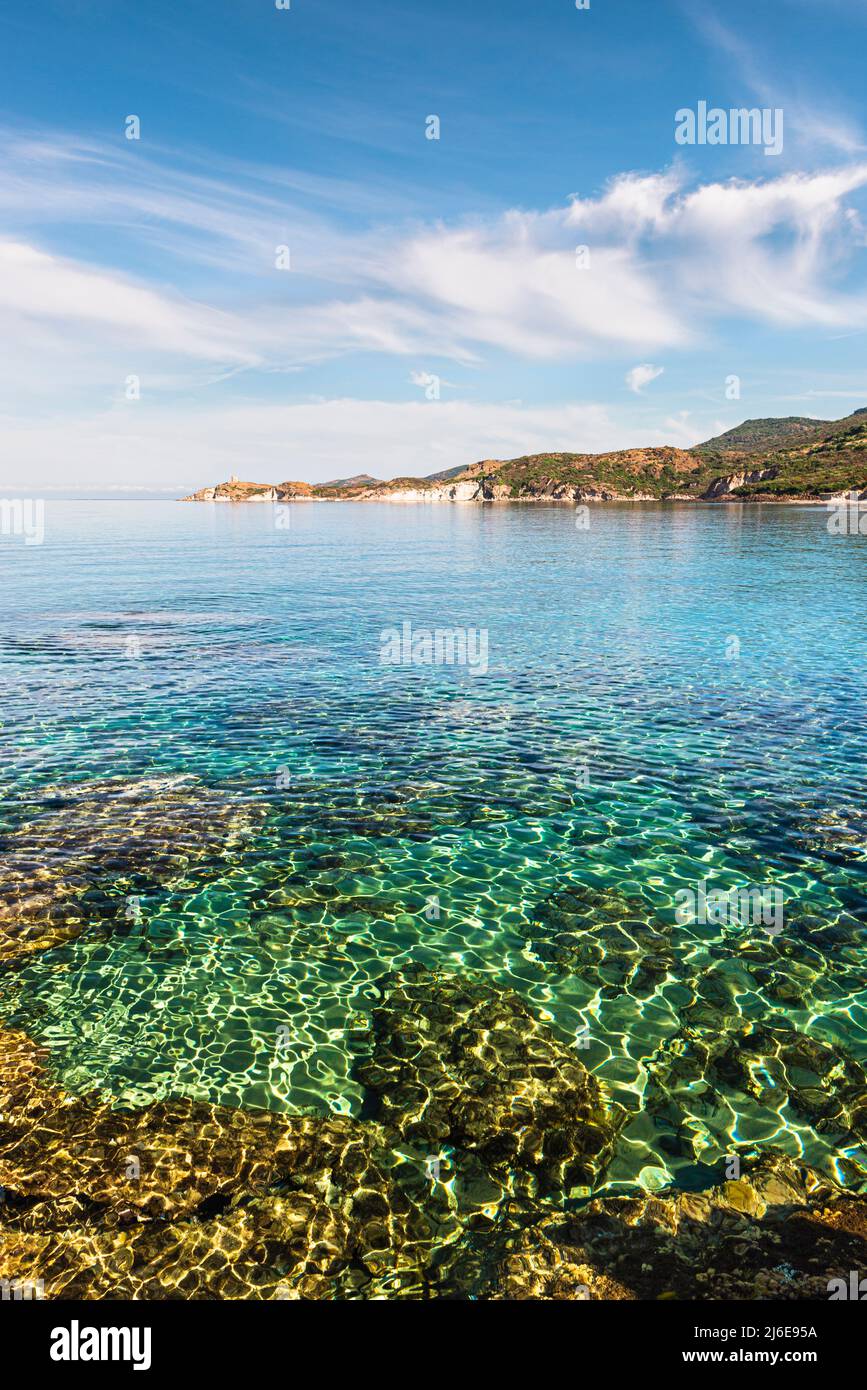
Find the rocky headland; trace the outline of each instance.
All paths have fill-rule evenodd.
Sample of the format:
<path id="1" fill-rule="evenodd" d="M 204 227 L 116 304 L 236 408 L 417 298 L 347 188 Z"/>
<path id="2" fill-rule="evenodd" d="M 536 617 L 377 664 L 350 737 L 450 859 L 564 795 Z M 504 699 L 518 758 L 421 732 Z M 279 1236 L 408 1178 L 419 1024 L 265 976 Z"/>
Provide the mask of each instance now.
<path id="1" fill-rule="evenodd" d="M 489 459 L 424 477 L 398 477 L 385 482 L 364 474 L 320 484 L 304 482 L 258 483 L 235 479 L 199 490 L 183 500 L 222 503 L 253 502 L 276 504 L 312 501 L 467 502 L 523 502 L 698 501 L 718 503 L 752 501 L 824 501 L 853 494 L 867 500 L 867 411 L 866 407 L 839 421 L 818 421 L 800 417 L 747 421 L 735 429 L 688 450 L 671 447 L 640 448 L 603 454 L 547 453 L 507 460 Z"/>

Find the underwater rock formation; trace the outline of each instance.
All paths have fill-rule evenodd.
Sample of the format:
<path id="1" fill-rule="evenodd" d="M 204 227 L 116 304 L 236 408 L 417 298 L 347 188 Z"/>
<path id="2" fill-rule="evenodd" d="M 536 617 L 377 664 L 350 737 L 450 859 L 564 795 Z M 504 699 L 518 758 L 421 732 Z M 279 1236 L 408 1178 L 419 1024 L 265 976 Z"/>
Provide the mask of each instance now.
<path id="1" fill-rule="evenodd" d="M 344 1116 L 295 1116 L 234 1110 L 183 1100 L 157 1103 L 139 1111 L 116 1111 L 92 1096 L 73 1097 L 53 1087 L 45 1071 L 46 1054 L 20 1033 L 2 1035 L 3 1079 L 0 1088 L 0 1181 L 6 1197 L 0 1205 L 0 1278 L 45 1281 L 47 1298 L 350 1296 L 351 1290 L 396 1278 L 418 1288 L 435 1239 L 441 1246 L 459 1229 L 445 1194 L 433 1195 L 422 1171 L 390 1152 L 382 1129 Z M 390 1170 L 409 1167 L 398 1182 Z"/>
<path id="2" fill-rule="evenodd" d="M 686 1093 L 709 1109 L 722 1097 L 745 1096 L 778 1110 L 786 1104 L 793 1115 L 804 1119 L 815 1133 L 833 1135 L 840 1149 L 861 1146 L 867 1141 L 867 1076 L 860 1064 L 839 1048 L 775 1023 L 751 1023 L 742 1019 L 735 1023 L 729 1020 L 725 1031 L 683 1029 L 647 1066 L 651 1079 L 646 1098 L 648 1112 L 657 1115 L 678 1115 L 677 1095 Z"/>
<path id="3" fill-rule="evenodd" d="M 671 924 L 648 919 L 646 904 L 619 894 L 571 885 L 548 896 L 537 907 L 526 935 L 533 956 L 562 973 L 568 973 L 597 982 L 601 998 L 613 998 L 627 990 L 638 998 L 650 995 L 671 972 L 676 958 L 672 943 Z"/>
<path id="4" fill-rule="evenodd" d="M 383 1005 L 373 1011 L 373 1057 L 358 1066 L 358 1077 L 376 1099 L 371 1113 L 407 1141 L 437 1150 L 443 1145 L 476 1155 L 492 1176 L 511 1180 L 512 1190 L 533 1196 L 593 1185 L 609 1152 L 617 1125 L 604 1105 L 599 1084 L 570 1048 L 536 1020 L 516 994 L 456 978 L 445 979 L 423 970 L 392 979 Z"/>
<path id="5" fill-rule="evenodd" d="M 648 1196 L 592 1196 L 618 1128 L 594 1077 L 514 995 L 477 982 L 410 968 L 387 979 L 358 1070 L 368 1094 L 361 1117 L 235 1110 L 180 1098 L 136 1110 L 112 1108 L 95 1093 L 73 1096 L 52 1081 L 49 1054 L 20 1032 L 0 1032 L 0 1279 L 42 1282 L 48 1299 L 334 1299 L 827 1298 L 827 1281 L 863 1267 L 867 1249 L 867 1201 L 775 1151 L 743 1159 L 743 1176 L 701 1192 L 670 1189 Z M 817 1065 L 812 1044 L 778 1038 L 786 1066 Z"/>
<path id="6" fill-rule="evenodd" d="M 245 1112 L 184 1100 L 161 1101 L 138 1111 L 113 1109 L 95 1095 L 71 1096 L 51 1083 L 47 1053 L 19 1032 L 3 1034 L 3 1079 L 0 1088 L 0 1180 L 8 1195 L 0 1210 L 0 1278 L 44 1279 L 50 1297 L 459 1297 L 480 1283 L 505 1196 L 537 1189 L 550 1193 L 594 1179 L 614 1130 L 595 1079 L 514 996 L 474 983 L 414 971 L 395 977 L 374 1021 L 372 1055 L 361 1069 L 370 1088 L 367 1110 L 379 1109 L 381 1119 Z M 402 1084 L 393 1091 L 389 1080 L 393 1051 L 424 1035 L 429 1045 L 418 1057 L 407 1047 Z M 420 1124 L 417 1088 L 431 1085 L 431 1101 Z"/>
<path id="7" fill-rule="evenodd" d="M 593 1201 L 575 1215 L 547 1215 L 513 1237 L 485 1296 L 497 1299 L 828 1299 L 828 1281 L 863 1267 L 867 1248 L 867 1199 L 853 1195 L 778 1152 L 768 1151 L 743 1170 L 741 1177 L 701 1192 L 664 1192 L 652 1196 L 603 1198 Z"/>
<path id="8" fill-rule="evenodd" d="M 0 879 L 0 963 L 55 946 L 78 935 L 91 922 L 122 916 L 123 888 L 132 893 L 143 883 L 160 883 L 183 872 L 190 864 L 231 851 L 252 827 L 260 812 L 250 805 L 204 785 L 192 776 L 128 780 L 93 781 L 48 788 L 39 793 L 42 812 L 2 836 Z M 109 899 L 105 889 L 110 882 L 115 897 Z"/>

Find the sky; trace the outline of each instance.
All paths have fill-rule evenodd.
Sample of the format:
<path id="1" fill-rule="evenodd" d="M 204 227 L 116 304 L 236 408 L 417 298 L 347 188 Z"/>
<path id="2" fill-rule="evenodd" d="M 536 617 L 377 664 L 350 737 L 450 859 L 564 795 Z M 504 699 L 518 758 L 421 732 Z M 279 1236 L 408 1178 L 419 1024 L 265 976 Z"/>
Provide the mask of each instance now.
<path id="1" fill-rule="evenodd" d="M 777 414 L 837 418 L 867 403 L 867 117 L 864 88 L 867 0 L 589 0 L 435 0 L 255 0 L 46 0 L 0 8 L 0 487 L 188 490 L 235 475 L 255 481 L 322 480 L 364 471 L 384 478 L 551 450 L 598 451 L 662 443 L 687 447 L 747 418 Z M 705 143 L 683 143 L 685 110 L 701 125 L 700 102 L 710 111 L 765 110 L 782 140 L 738 143 L 730 122 Z"/>

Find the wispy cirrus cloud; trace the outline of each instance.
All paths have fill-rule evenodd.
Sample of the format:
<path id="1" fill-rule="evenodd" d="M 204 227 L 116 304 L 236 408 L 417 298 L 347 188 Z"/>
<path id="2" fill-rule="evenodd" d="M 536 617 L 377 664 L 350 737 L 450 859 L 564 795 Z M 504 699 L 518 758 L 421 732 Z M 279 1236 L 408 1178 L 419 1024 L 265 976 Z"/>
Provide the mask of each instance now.
<path id="1" fill-rule="evenodd" d="M 99 404 L 116 400 L 128 373 L 139 373 L 147 387 L 149 411 L 168 419 L 178 392 L 196 393 L 242 372 L 245 392 L 252 397 L 268 378 L 359 353 L 374 359 L 414 358 L 437 372 L 442 358 L 477 370 L 492 359 L 524 363 L 578 363 L 692 350 L 724 321 L 841 332 L 867 328 L 867 285 L 858 259 L 866 240 L 858 205 L 867 181 L 867 162 L 758 180 L 690 181 L 685 165 L 651 174 L 615 176 L 599 193 L 544 210 L 515 210 L 453 223 L 373 222 L 360 231 L 346 231 L 336 206 L 348 192 L 327 181 L 288 197 L 292 174 L 220 164 L 207 172 L 83 140 L 32 135 L 9 143 L 0 163 L 0 284 L 0 372 L 6 391 L 50 420 L 98 419 Z M 292 271 L 275 268 L 274 247 L 287 240 L 292 246 Z M 75 239 L 75 226 L 112 232 L 90 244 Z M 670 416 L 683 436 L 690 433 L 681 416 Z M 629 382 L 637 392 L 652 378 Z"/>
<path id="2" fill-rule="evenodd" d="M 273 278 L 275 245 L 290 240 L 297 277 L 314 282 L 320 299 L 334 283 L 391 292 L 467 315 L 466 334 L 483 342 L 494 325 L 513 318 L 529 326 L 529 351 L 539 347 L 532 317 L 550 322 L 551 345 L 583 328 L 600 339 L 661 341 L 684 333 L 670 292 L 677 287 L 679 266 L 666 268 L 652 256 L 653 242 L 668 242 L 681 258 L 700 260 L 709 251 L 716 262 L 728 241 L 731 261 L 775 231 L 796 236 L 801 250 L 816 250 L 822 236 L 840 228 L 844 198 L 867 183 L 867 160 L 831 170 L 750 181 L 708 182 L 690 189 L 685 170 L 613 177 L 602 193 L 544 211 L 514 211 L 457 225 L 413 226 L 377 223 L 364 231 L 346 232 L 334 215 L 335 183 L 342 201 L 353 197 L 353 184 L 232 161 L 215 165 L 207 175 L 190 168 L 189 153 L 179 165 L 175 152 L 146 154 L 63 135 L 7 139 L 0 157 L 0 224 L 8 235 L 18 227 L 69 237 L 70 224 L 122 228 L 127 249 L 140 241 L 212 269 Z M 776 254 L 773 268 L 783 279 L 822 267 Z M 594 237 L 582 275 L 576 259 L 575 232 L 583 229 Z M 623 301 L 623 312 L 605 323 L 615 292 Z M 226 292 L 219 274 L 211 275 L 212 289 Z M 320 202 L 318 213 L 301 203 Z"/>
<path id="3" fill-rule="evenodd" d="M 76 266 L 72 256 L 30 249 L 17 237 L 3 257 L 4 301 L 22 315 L 67 319 L 76 301 L 82 323 L 103 322 L 108 332 L 123 319 L 146 346 L 167 330 L 178 353 L 279 368 L 331 354 L 359 350 L 403 354 L 426 351 L 470 362 L 492 347 L 530 359 L 577 358 L 608 348 L 687 346 L 714 314 L 740 313 L 752 320 L 859 326 L 867 319 L 865 291 L 834 293 L 834 278 L 864 241 L 862 223 L 846 197 L 867 185 L 867 162 L 822 172 L 687 186 L 684 171 L 615 178 L 598 196 L 540 212 L 517 211 L 459 226 L 381 227 L 361 235 L 347 236 L 338 225 L 286 209 L 275 197 L 240 191 L 217 177 L 197 181 L 133 161 L 134 175 L 108 158 L 106 185 L 90 183 L 93 168 L 103 169 L 103 157 L 89 146 L 48 150 L 29 141 L 14 156 L 29 165 L 26 179 L 11 170 L 0 194 L 0 218 L 6 227 L 24 222 L 41 243 L 67 239 L 71 219 L 122 226 L 137 217 L 150 246 L 165 244 L 199 258 L 198 301 L 173 289 L 170 262 L 164 267 L 168 282 L 143 286 L 117 267 Z M 288 236 L 293 244 L 292 272 L 274 269 L 276 238 Z M 225 277 L 228 267 L 270 282 L 268 294 Z M 579 236 L 587 247 L 583 262 L 576 254 Z M 188 284 L 186 269 L 174 282 Z"/>
<path id="4" fill-rule="evenodd" d="M 761 62 L 754 43 L 746 41 L 705 4 L 691 0 L 682 6 L 709 47 L 731 59 L 736 78 L 762 106 L 783 108 L 788 130 L 798 137 L 802 152 L 813 149 L 849 157 L 863 154 L 867 148 L 863 130 L 857 120 L 828 105 L 826 92 L 821 95 L 815 90 L 808 90 L 805 82 L 785 68 L 776 51 L 769 61 Z"/>

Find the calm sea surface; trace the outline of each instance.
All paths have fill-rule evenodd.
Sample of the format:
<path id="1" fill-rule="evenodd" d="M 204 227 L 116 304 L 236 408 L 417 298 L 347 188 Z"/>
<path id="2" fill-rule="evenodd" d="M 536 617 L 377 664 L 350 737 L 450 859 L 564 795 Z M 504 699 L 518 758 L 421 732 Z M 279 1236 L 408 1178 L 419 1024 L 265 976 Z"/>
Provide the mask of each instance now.
<path id="1" fill-rule="evenodd" d="M 774 1143 L 855 1183 L 865 1148 L 833 1109 L 836 1077 L 858 1078 L 867 1059 L 867 537 L 829 537 L 823 508 L 648 505 L 595 507 L 584 530 L 568 506 L 295 505 L 292 509 L 148 503 L 47 503 L 44 545 L 0 536 L 4 849 L 44 844 L 47 892 L 91 852 L 99 869 L 82 902 L 83 932 L 67 942 L 17 960 L 0 975 L 0 1018 L 48 1046 L 58 1082 L 129 1107 L 177 1094 L 243 1107 L 358 1111 L 353 1039 L 391 971 L 412 960 L 514 989 L 567 1040 L 630 1113 L 610 1176 L 612 1183 L 689 1181 L 734 1145 Z M 757 923 L 675 921 L 675 892 L 699 886 L 780 888 L 785 905 L 783 930 L 775 935 Z M 413 629 L 460 628 L 487 632 L 487 666 L 382 664 L 381 632 L 410 622 Z M 124 850 L 125 821 L 153 814 L 163 790 L 191 810 L 178 858 Z M 82 843 L 108 817 L 111 847 Z"/>

